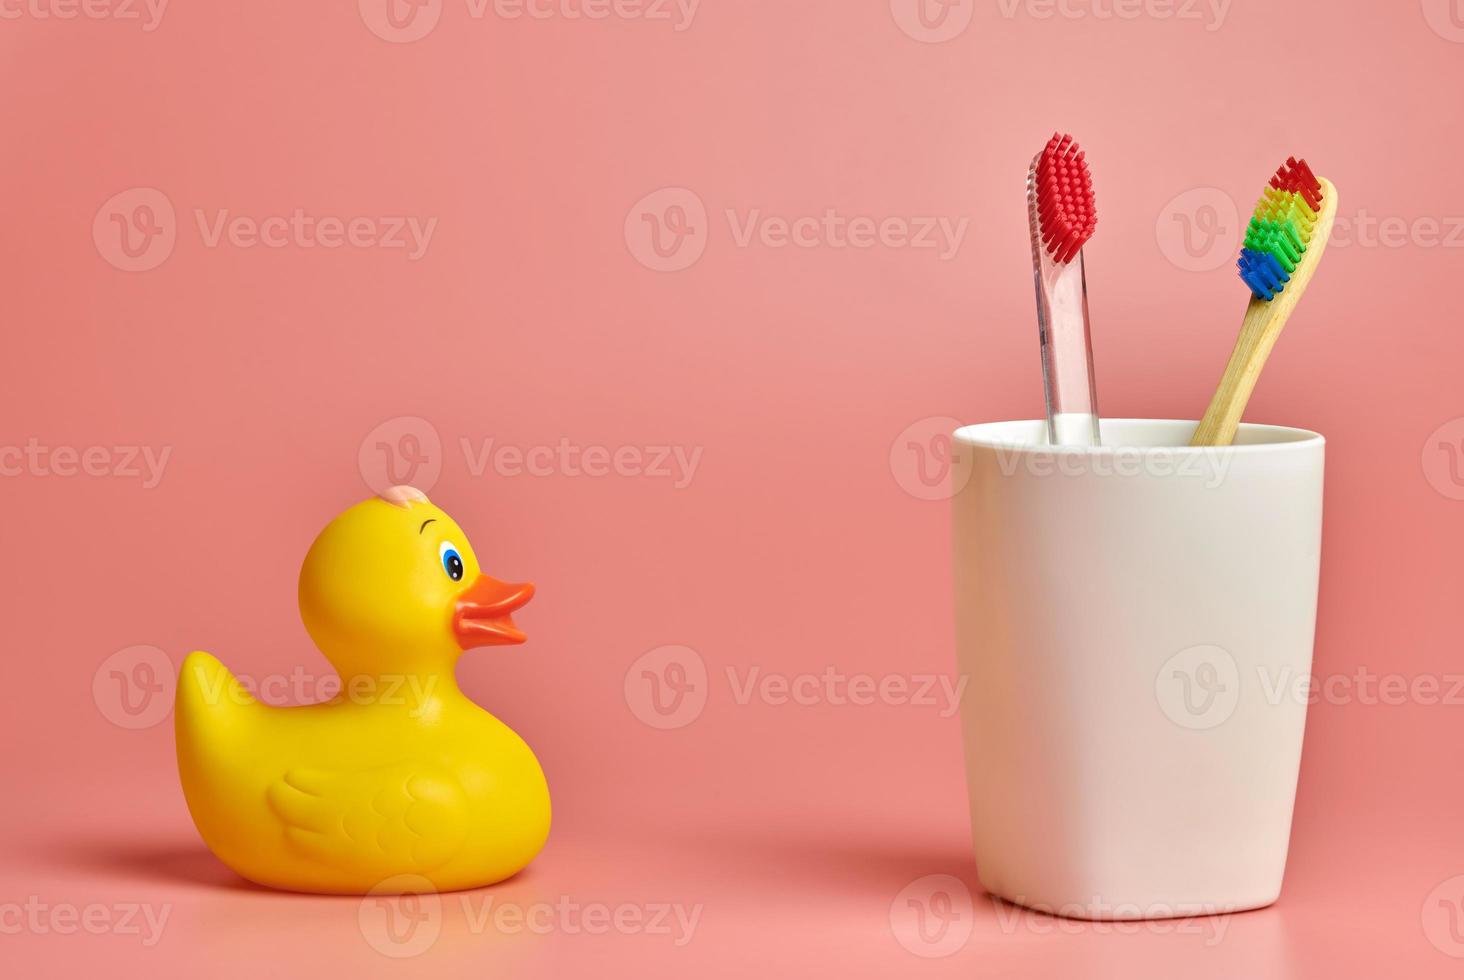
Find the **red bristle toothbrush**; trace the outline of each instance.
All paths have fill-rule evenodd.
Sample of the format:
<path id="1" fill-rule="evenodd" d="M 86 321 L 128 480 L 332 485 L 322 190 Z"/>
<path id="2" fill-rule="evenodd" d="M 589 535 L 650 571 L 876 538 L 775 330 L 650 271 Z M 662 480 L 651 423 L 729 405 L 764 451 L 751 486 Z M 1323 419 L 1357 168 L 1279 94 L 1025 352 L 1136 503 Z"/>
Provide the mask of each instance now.
<path id="1" fill-rule="evenodd" d="M 1190 444 L 1198 446 L 1228 446 L 1233 440 L 1245 408 L 1267 358 L 1288 319 L 1316 271 L 1334 223 L 1337 204 L 1335 187 L 1326 179 L 1316 177 L 1303 159 L 1287 158 L 1265 190 L 1248 225 L 1238 264 L 1240 276 L 1253 292 L 1240 333 L 1220 383 Z"/>
<path id="2" fill-rule="evenodd" d="M 1048 422 L 1048 441 L 1055 445 L 1096 445 L 1101 443 L 1094 382 L 1082 246 L 1092 237 L 1097 222 L 1092 184 L 1083 152 L 1069 135 L 1055 134 L 1030 165 L 1027 188 L 1030 226 Z"/>

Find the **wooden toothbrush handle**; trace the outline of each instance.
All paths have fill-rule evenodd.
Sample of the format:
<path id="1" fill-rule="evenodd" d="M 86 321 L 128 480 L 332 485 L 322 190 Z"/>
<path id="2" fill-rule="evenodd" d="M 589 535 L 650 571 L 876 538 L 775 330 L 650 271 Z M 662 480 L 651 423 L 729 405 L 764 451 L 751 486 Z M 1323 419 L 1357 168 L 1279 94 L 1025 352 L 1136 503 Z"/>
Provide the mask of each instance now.
<path id="1" fill-rule="evenodd" d="M 1284 323 L 1284 317 L 1277 319 L 1274 304 L 1253 298 L 1247 308 L 1242 327 L 1221 380 L 1191 441 L 1191 446 L 1224 446 L 1232 443 L 1250 396 Z"/>

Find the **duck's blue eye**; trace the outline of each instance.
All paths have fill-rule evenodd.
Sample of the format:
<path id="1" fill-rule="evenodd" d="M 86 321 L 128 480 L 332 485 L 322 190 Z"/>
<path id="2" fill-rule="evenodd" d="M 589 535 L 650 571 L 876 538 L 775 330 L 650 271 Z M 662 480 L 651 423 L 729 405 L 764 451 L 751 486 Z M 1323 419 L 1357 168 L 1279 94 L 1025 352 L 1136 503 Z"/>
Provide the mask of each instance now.
<path id="1" fill-rule="evenodd" d="M 464 573 L 464 565 L 461 557 L 455 547 L 449 542 L 442 542 L 439 551 L 441 564 L 449 578 L 455 581 L 462 580 Z"/>

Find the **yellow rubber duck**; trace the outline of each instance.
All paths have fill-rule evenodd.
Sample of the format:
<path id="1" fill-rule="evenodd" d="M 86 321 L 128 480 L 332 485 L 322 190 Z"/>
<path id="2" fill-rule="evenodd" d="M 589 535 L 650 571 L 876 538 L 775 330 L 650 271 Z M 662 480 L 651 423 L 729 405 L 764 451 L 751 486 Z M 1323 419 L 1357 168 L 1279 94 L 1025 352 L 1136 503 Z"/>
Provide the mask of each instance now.
<path id="1" fill-rule="evenodd" d="M 541 851 L 550 827 L 550 801 L 542 769 L 523 739 L 460 692 L 454 677 L 455 660 L 465 648 L 525 641 L 510 615 L 533 596 L 532 584 L 506 584 L 484 574 L 460 526 L 415 488 L 397 487 L 345 510 L 323 530 L 306 555 L 299 581 L 299 606 L 308 633 L 341 676 L 341 693 L 327 703 L 274 708 L 256 701 L 216 658 L 205 652 L 190 653 L 180 671 L 175 716 L 179 773 L 189 809 L 204 842 L 225 864 L 250 881 L 275 888 L 312 893 L 362 894 L 392 889 L 393 878 L 411 882 L 400 890 L 421 891 L 421 878 L 440 892 L 500 882 L 525 867 Z"/>

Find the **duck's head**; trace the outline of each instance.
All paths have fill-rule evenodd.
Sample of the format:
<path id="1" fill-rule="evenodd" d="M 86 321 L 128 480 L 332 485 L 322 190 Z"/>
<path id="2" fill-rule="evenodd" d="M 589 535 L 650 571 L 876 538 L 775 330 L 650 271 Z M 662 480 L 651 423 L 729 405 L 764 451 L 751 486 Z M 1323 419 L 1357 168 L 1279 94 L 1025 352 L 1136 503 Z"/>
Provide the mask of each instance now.
<path id="1" fill-rule="evenodd" d="M 395 487 L 378 497 L 359 503 L 335 518 L 318 536 L 306 556 L 299 579 L 299 604 L 304 625 L 316 644 L 343 676 L 448 669 L 462 650 L 479 646 L 522 643 L 525 639 L 510 614 L 530 600 L 535 589 L 529 584 L 507 584 L 482 573 L 472 547 L 456 522 L 413 487 Z"/>

